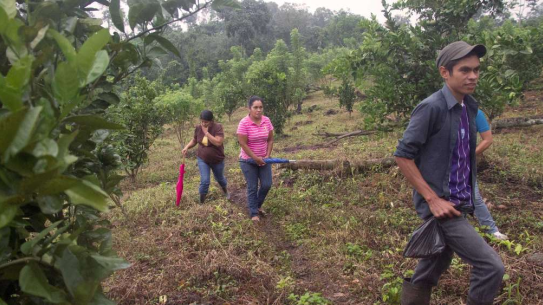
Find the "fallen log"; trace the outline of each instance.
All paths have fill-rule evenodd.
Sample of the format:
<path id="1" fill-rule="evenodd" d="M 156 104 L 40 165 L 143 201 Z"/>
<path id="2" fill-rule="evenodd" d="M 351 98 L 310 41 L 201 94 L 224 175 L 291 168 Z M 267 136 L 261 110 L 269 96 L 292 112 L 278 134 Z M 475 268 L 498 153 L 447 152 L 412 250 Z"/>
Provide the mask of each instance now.
<path id="1" fill-rule="evenodd" d="M 292 163 L 279 164 L 279 168 L 295 170 L 303 169 L 314 170 L 337 170 L 346 173 L 359 173 L 368 171 L 388 168 L 393 166 L 396 164 L 393 157 L 388 157 L 388 158 L 364 160 L 346 161 L 348 160 L 298 160 Z"/>
<path id="2" fill-rule="evenodd" d="M 331 145 L 332 144 L 340 140 L 341 139 L 348 137 L 363 135 L 367 135 L 376 133 L 376 131 L 371 131 L 360 130 L 356 131 L 344 134 L 336 137 L 337 138 L 333 140 L 326 143 L 325 146 Z"/>
<path id="3" fill-rule="evenodd" d="M 498 129 L 516 127 L 526 127 L 541 124 L 543 124 L 543 117 L 519 117 L 515 118 L 512 118 L 496 120 L 492 121 L 492 128 L 493 130 Z"/>
<path id="4" fill-rule="evenodd" d="M 315 135 L 325 137 L 333 137 L 352 136 L 358 135 L 371 134 L 376 132 L 374 131 L 356 130 L 356 131 L 340 133 L 332 133 L 328 132 L 320 133 L 315 134 Z"/>

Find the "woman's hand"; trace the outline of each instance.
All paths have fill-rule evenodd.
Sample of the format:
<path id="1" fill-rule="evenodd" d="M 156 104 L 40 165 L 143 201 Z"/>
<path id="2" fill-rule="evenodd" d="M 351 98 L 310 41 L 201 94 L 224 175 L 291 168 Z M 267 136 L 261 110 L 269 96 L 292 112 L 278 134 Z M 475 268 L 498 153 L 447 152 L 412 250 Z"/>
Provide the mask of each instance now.
<path id="1" fill-rule="evenodd" d="M 253 160 L 257 163 L 258 166 L 262 166 L 266 165 L 266 164 L 263 159 L 262 157 L 257 157 Z"/>
<path id="2" fill-rule="evenodd" d="M 182 151 L 182 153 L 185 157 L 186 156 L 188 149 L 186 146 Z"/>
<path id="3" fill-rule="evenodd" d="M 204 134 L 205 136 L 208 132 L 209 128 L 209 126 L 204 126 L 202 123 L 201 126 L 202 131 Z"/>

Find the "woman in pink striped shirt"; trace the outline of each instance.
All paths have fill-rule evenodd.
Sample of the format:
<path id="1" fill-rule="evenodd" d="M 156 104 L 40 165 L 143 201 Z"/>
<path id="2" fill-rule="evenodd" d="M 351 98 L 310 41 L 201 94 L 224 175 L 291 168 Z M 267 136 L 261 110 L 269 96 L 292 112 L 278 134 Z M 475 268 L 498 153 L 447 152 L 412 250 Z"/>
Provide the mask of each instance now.
<path id="1" fill-rule="evenodd" d="M 263 100 L 257 96 L 251 96 L 248 101 L 249 114 L 241 120 L 238 126 L 237 133 L 238 141 L 241 147 L 240 160 L 240 166 L 244 175 L 247 185 L 247 200 L 251 219 L 256 222 L 260 221 L 260 216 L 265 216 L 262 206 L 266 196 L 272 185 L 272 178 L 271 165 L 265 163 L 263 159 L 270 157 L 273 147 L 273 126 L 269 118 L 263 115 Z M 255 163 L 248 162 L 251 158 Z"/>

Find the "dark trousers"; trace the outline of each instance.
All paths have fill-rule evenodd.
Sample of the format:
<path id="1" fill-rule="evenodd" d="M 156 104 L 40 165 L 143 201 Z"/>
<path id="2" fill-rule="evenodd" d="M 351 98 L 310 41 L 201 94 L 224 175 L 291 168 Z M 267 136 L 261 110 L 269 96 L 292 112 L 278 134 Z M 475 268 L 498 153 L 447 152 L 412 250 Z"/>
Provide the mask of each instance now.
<path id="1" fill-rule="evenodd" d="M 267 164 L 263 166 L 260 166 L 240 160 L 240 166 L 245 178 L 247 185 L 247 198 L 249 211 L 251 217 L 258 216 L 258 211 L 262 206 L 269 190 L 272 185 L 272 177 L 271 164 Z"/>
<path id="2" fill-rule="evenodd" d="M 420 260 L 411 281 L 414 285 L 436 285 L 442 273 L 449 267 L 454 252 L 465 262 L 472 266 L 470 282 L 469 297 L 474 300 L 480 302 L 492 302 L 501 284 L 504 273 L 504 266 L 500 257 L 475 230 L 465 217 L 460 216 L 450 219 L 440 220 L 440 224 L 445 240 L 447 246 L 444 252 L 435 257 Z"/>

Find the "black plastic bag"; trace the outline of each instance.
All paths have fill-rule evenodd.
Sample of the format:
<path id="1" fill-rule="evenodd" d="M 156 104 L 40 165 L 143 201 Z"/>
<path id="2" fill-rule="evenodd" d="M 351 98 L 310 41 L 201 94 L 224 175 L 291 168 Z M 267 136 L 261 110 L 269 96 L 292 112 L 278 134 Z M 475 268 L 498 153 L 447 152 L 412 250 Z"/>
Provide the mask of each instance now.
<path id="1" fill-rule="evenodd" d="M 435 217 L 432 217 L 427 220 L 413 232 L 412 236 L 404 251 L 403 256 L 413 258 L 428 258 L 440 254 L 444 249 L 446 247 L 444 237 L 440 227 L 438 221 Z"/>

